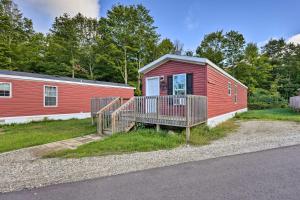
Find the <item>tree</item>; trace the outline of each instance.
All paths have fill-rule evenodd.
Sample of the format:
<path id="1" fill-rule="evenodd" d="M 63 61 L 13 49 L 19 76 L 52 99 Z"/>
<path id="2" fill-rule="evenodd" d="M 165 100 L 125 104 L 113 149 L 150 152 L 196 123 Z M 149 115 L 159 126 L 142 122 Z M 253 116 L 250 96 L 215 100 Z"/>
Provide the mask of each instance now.
<path id="1" fill-rule="evenodd" d="M 224 54 L 223 49 L 224 38 L 223 31 L 215 31 L 217 32 L 213 32 L 204 36 L 204 38 L 201 43 L 200 46 L 197 47 L 196 52 L 198 55 L 198 56 L 206 58 L 210 60 L 220 66 L 223 67 Z"/>
<path id="2" fill-rule="evenodd" d="M 153 48 L 156 44 L 158 42 L 159 36 L 156 32 L 156 28 L 153 24 L 154 22 L 153 18 L 149 15 L 149 11 L 144 6 L 140 5 L 135 6 L 133 5 L 127 6 L 121 5 L 117 5 L 107 12 L 107 17 L 100 18 L 100 27 L 101 39 L 113 45 L 109 47 L 113 50 L 114 57 L 115 55 L 116 57 L 112 65 L 115 68 L 119 71 L 126 85 L 130 80 L 134 81 L 138 80 L 137 88 L 140 88 L 140 76 L 138 73 L 138 69 L 147 62 L 153 58 L 155 53 Z"/>
<path id="3" fill-rule="evenodd" d="M 242 59 L 244 51 L 245 41 L 243 35 L 236 31 L 230 31 L 225 34 L 223 42 L 223 46 L 224 58 L 225 58 L 223 62 L 225 67 L 233 67 Z"/>
<path id="4" fill-rule="evenodd" d="M 234 67 L 242 58 L 245 44 L 245 40 L 242 34 L 236 31 L 229 31 L 224 34 L 223 31 L 217 31 L 209 34 L 205 35 L 200 45 L 197 49 L 196 52 L 199 56 L 207 58 L 221 67 Z"/>
<path id="5" fill-rule="evenodd" d="M 169 54 L 175 52 L 175 47 L 173 43 L 172 43 L 170 39 L 166 38 L 162 40 L 157 46 L 157 55 L 155 59 L 162 56 L 166 54 Z"/>
<path id="6" fill-rule="evenodd" d="M 239 80 L 248 86 L 250 95 L 254 92 L 256 88 L 261 88 L 266 90 L 270 89 L 270 85 L 272 82 L 272 78 L 271 74 L 272 66 L 269 61 L 269 58 L 263 55 L 259 55 L 259 50 L 256 44 L 252 43 L 250 43 L 246 46 L 244 55 L 242 60 L 236 64 L 236 67 L 232 68 L 229 69 L 230 73 L 232 74 Z"/>
<path id="7" fill-rule="evenodd" d="M 23 17 L 21 13 L 16 4 L 15 4 L 10 0 L 0 0 L 0 62 L 0 68 L 5 69 L 14 70 L 19 69 L 17 70 L 22 70 L 22 66 L 17 65 L 18 61 L 17 50 L 19 46 L 29 42 L 30 38 L 34 33 L 32 26 L 32 21 L 27 18 Z"/>

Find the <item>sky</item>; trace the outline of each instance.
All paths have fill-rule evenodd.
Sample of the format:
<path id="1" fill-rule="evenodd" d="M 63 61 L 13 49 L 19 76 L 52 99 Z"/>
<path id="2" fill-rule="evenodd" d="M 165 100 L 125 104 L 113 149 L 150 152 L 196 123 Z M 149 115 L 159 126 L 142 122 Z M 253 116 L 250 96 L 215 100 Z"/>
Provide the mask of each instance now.
<path id="1" fill-rule="evenodd" d="M 108 10 L 114 5 L 119 3 L 127 5 L 132 4 L 143 4 L 146 8 L 150 10 L 150 15 L 154 18 L 157 31 L 161 36 L 161 38 L 169 38 L 173 41 L 178 40 L 183 43 L 185 50 L 195 50 L 205 35 L 213 31 L 222 30 L 226 31 L 235 30 L 243 34 L 247 42 L 254 42 L 261 46 L 266 43 L 269 39 L 273 38 L 277 39 L 282 37 L 291 42 L 300 43 L 300 0 L 179 0 L 81 0 L 14 0 L 18 5 L 24 16 L 32 19 L 35 30 L 45 33 L 47 33 L 53 22 L 54 17 L 62 14 L 66 12 L 72 16 L 79 12 L 87 16 L 96 18 L 105 17 Z"/>

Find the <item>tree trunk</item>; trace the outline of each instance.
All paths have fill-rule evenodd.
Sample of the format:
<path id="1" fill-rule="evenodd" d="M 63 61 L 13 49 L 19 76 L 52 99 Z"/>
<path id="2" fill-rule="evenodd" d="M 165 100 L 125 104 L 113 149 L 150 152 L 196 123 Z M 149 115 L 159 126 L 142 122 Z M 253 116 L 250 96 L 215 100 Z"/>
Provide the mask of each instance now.
<path id="1" fill-rule="evenodd" d="M 138 79 L 137 88 L 138 91 L 141 91 L 141 75 L 138 71 L 138 74 L 137 79 Z M 141 59 L 139 54 L 138 59 L 138 70 L 141 68 Z"/>
<path id="2" fill-rule="evenodd" d="M 128 80 L 127 65 L 127 50 L 125 46 L 124 51 L 124 78 L 125 84 L 128 84 Z"/>

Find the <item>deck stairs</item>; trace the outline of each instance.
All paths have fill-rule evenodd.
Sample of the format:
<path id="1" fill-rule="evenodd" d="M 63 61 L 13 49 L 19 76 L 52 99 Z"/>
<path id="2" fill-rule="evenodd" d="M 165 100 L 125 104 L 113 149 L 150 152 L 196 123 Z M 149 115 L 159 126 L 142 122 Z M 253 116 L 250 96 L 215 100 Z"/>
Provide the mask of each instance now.
<path id="1" fill-rule="evenodd" d="M 100 108 L 97 113 L 94 109 L 92 112 L 96 113 L 97 128 L 97 133 L 102 134 L 109 135 L 120 132 L 129 132 L 137 123 L 156 124 L 158 129 L 160 125 L 183 127 L 189 129 L 191 127 L 201 123 L 205 123 L 207 119 L 207 99 L 205 96 L 189 95 L 169 95 L 165 96 L 137 96 L 129 99 L 125 99 L 118 97 L 111 98 L 108 100 L 98 99 L 99 104 L 93 102 L 92 104 L 96 108 Z"/>

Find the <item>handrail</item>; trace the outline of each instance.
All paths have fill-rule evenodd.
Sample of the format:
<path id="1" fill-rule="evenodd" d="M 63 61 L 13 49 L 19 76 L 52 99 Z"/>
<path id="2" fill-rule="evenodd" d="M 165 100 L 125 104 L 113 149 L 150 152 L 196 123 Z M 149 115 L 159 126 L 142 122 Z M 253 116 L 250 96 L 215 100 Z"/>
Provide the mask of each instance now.
<path id="1" fill-rule="evenodd" d="M 112 112 L 120 106 L 122 102 L 122 99 L 118 97 L 105 106 L 99 111 L 97 112 L 98 116 L 97 131 L 99 134 L 102 134 L 104 129 L 108 129 L 111 128 L 111 112 Z"/>
<path id="2" fill-rule="evenodd" d="M 131 97 L 127 102 L 122 105 L 116 110 L 112 113 L 112 133 L 126 131 L 132 127 L 134 125 L 135 121 L 135 97 Z"/>

